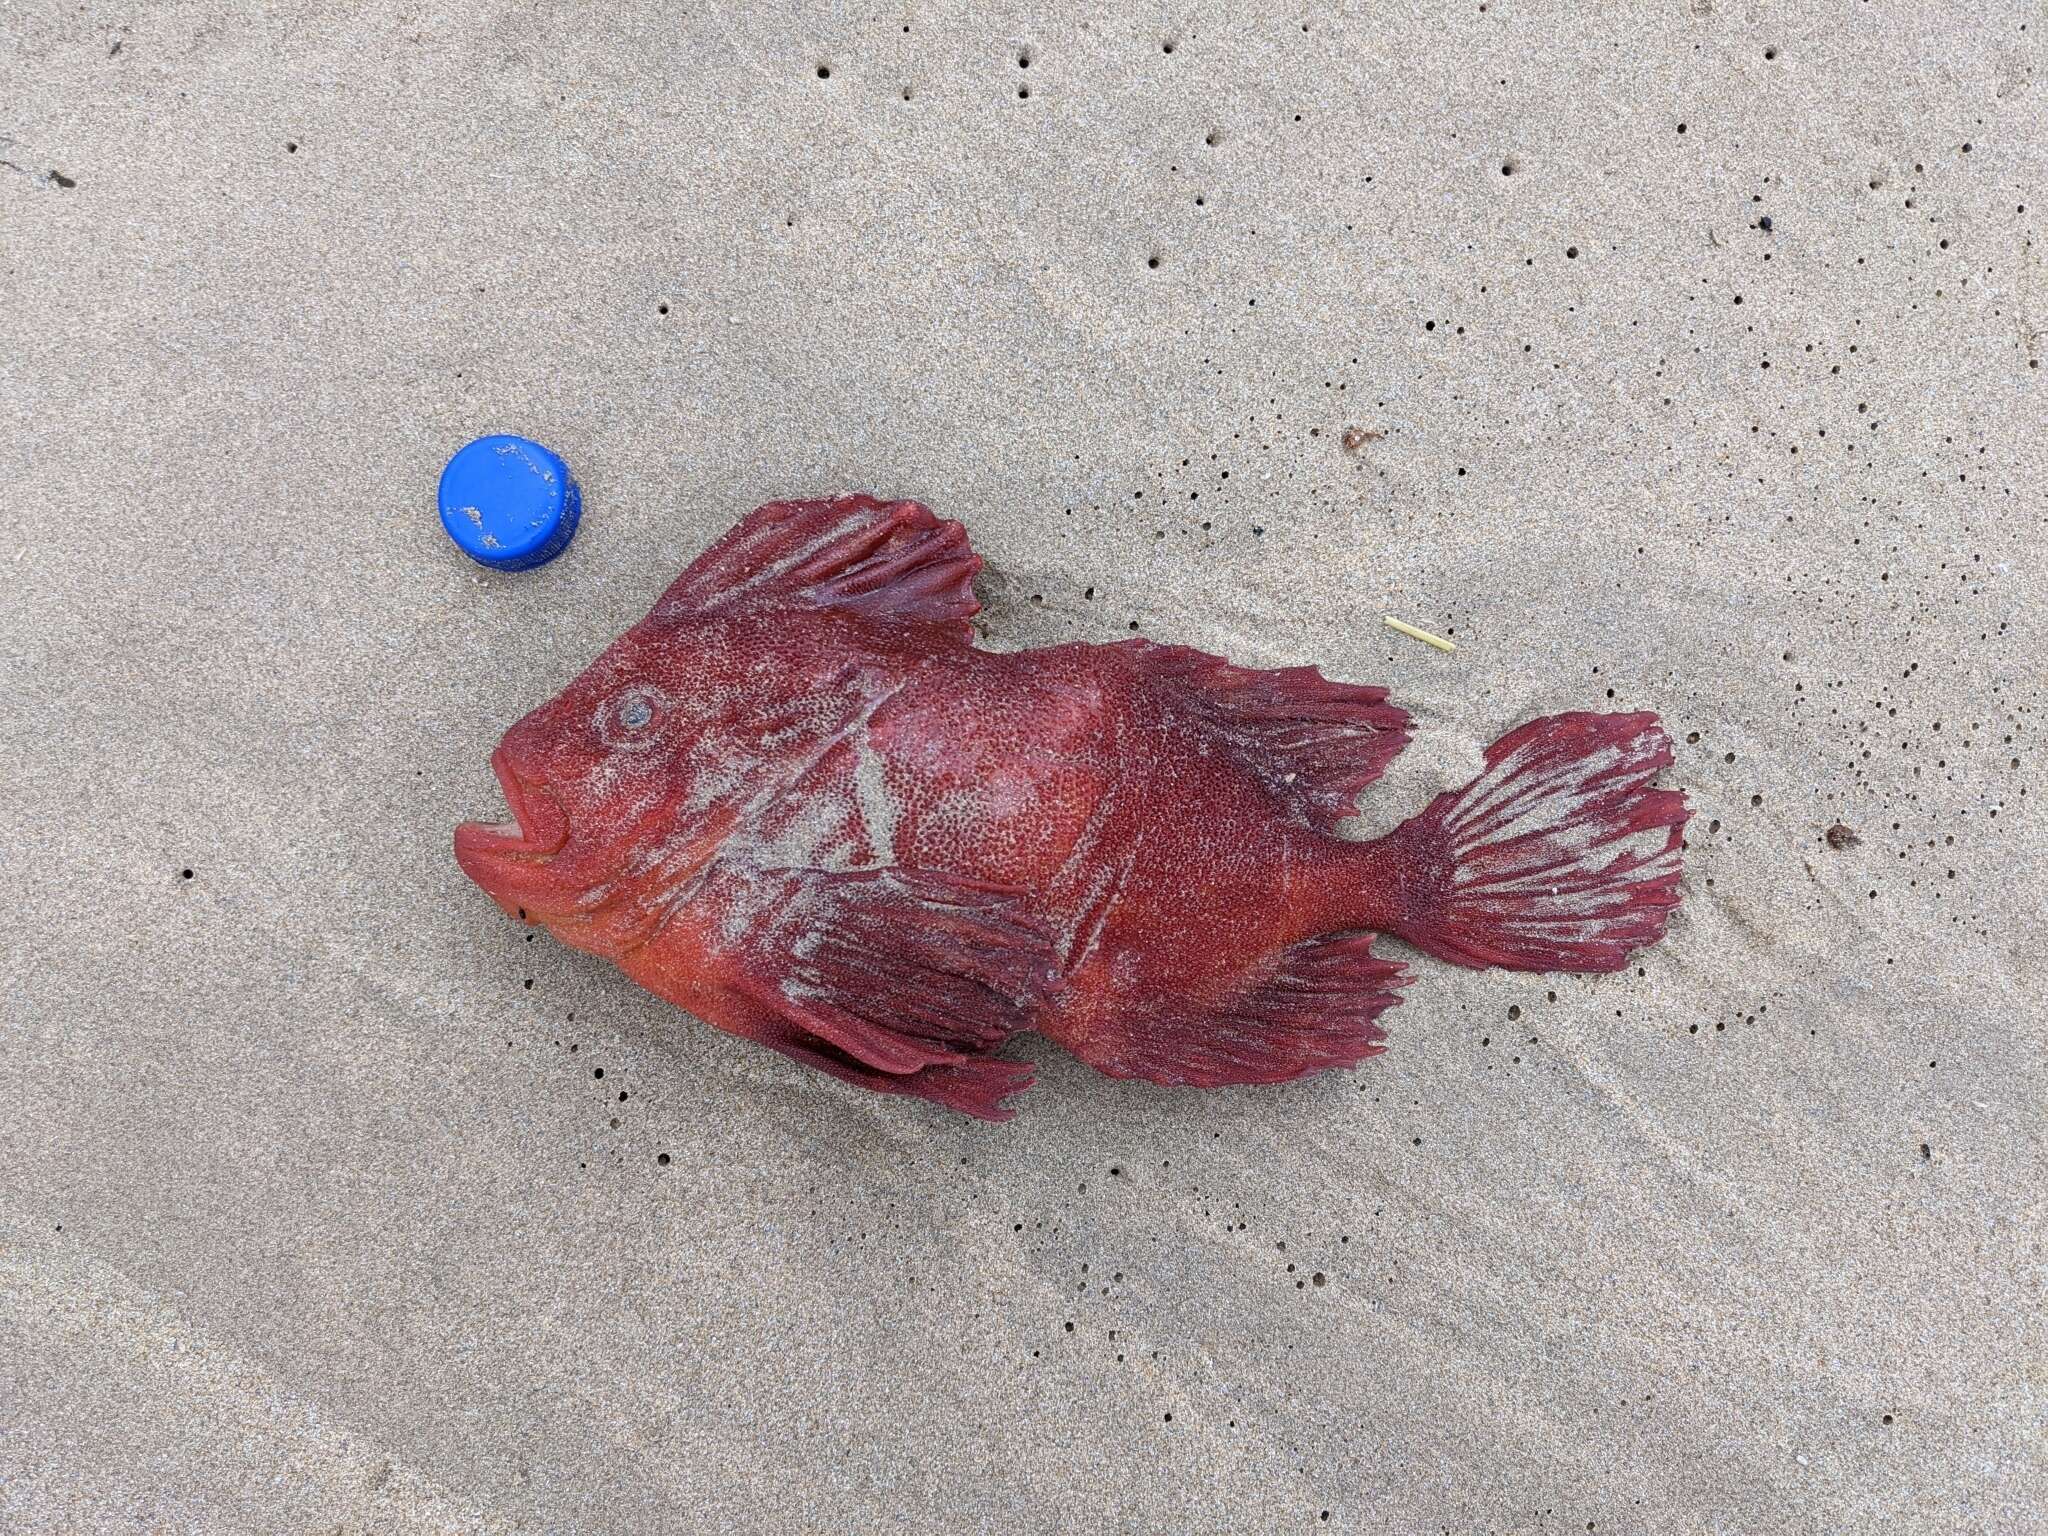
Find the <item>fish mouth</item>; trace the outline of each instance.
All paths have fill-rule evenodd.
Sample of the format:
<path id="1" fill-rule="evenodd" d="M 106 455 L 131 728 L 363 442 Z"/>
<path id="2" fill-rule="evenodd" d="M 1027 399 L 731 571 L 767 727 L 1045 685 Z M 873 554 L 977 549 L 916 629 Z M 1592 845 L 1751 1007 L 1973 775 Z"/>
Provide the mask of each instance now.
<path id="1" fill-rule="evenodd" d="M 511 814 L 511 820 L 498 823 L 463 822 L 455 831 L 455 852 L 467 870 L 473 858 L 542 861 L 558 853 L 568 839 L 568 819 L 557 798 L 544 786 L 522 778 L 513 767 L 502 745 L 493 752 L 490 762 Z"/>

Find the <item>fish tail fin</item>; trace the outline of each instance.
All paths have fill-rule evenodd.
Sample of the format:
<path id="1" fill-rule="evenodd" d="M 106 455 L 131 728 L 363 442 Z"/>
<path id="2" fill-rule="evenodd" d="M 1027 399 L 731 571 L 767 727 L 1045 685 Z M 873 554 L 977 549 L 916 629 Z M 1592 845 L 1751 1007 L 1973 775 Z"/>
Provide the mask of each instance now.
<path id="1" fill-rule="evenodd" d="M 1684 827 L 1689 812 L 1682 792 L 1651 787 L 1658 771 L 1672 762 L 1670 742 L 1655 714 L 1566 713 L 1531 720 L 1487 749 L 1485 771 L 1463 788 L 1445 793 L 1375 846 L 1376 866 L 1388 874 L 1389 930 L 1424 951 L 1461 965 L 1535 971 L 1606 972 L 1624 967 L 1631 952 L 1660 938 L 1678 902 Z"/>

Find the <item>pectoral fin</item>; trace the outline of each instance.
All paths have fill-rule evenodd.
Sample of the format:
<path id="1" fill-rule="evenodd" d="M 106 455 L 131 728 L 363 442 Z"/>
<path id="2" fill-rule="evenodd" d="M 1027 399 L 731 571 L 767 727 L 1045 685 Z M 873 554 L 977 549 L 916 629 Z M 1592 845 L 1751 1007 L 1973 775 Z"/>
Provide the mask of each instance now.
<path id="1" fill-rule="evenodd" d="M 861 872 L 775 871 L 754 878 L 774 885 L 761 904 L 759 925 L 736 944 L 727 983 L 744 1005 L 736 1031 L 851 1082 L 888 1092 L 912 1094 L 988 1119 L 1009 1118 L 1002 1099 L 1030 1085 L 1030 1066 L 988 1057 L 1012 1034 L 1034 1024 L 1055 978 L 1052 934 L 1030 914 L 1026 891 L 941 874 L 891 869 Z"/>

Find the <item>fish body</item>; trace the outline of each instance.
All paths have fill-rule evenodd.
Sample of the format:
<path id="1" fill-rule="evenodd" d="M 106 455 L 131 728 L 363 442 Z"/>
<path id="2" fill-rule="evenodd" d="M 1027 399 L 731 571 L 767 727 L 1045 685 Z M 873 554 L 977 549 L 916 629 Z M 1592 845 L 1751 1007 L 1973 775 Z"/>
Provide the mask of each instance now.
<path id="1" fill-rule="evenodd" d="M 1661 933 L 1678 897 L 1684 797 L 1650 785 L 1671 751 L 1654 715 L 1566 714 L 1532 721 L 1490 748 L 1483 774 L 1374 843 L 1338 838 L 1334 828 L 1407 740 L 1408 716 L 1379 689 L 1332 682 L 1310 667 L 1260 671 L 1146 639 L 995 654 L 973 647 L 975 557 L 961 528 L 914 502 L 845 496 L 764 505 L 711 548 L 577 680 L 508 731 L 491 759 L 514 819 L 457 829 L 457 862 L 505 909 L 619 965 L 645 988 L 714 1024 L 848 1081 L 1002 1119 L 1031 1069 L 993 1054 L 1015 1032 L 1035 1028 L 1108 1074 L 1199 1086 L 1286 1080 L 1376 1055 L 1406 970 L 1372 951 L 1383 932 L 1458 964 L 1591 971 L 1614 969 Z"/>

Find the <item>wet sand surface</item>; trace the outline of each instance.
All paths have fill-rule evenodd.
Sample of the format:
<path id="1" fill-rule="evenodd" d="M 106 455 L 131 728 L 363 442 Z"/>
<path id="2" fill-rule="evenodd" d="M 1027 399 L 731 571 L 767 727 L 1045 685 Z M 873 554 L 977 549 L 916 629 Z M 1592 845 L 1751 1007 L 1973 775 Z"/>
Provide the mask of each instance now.
<path id="1" fill-rule="evenodd" d="M 1525 6 L 1150 8 L 340 6 L 115 8 L 27 3 L 0 48 L 0 470 L 7 486 L 0 743 L 0 1525 L 13 1532 L 2028 1531 L 2048 1498 L 2048 1339 L 2042 1320 L 2044 514 L 2048 514 L 2048 21 L 2036 6 L 1672 4 L 1625 14 Z M 1392 688 L 1417 739 L 1361 804 L 1360 833 L 1390 828 L 1532 714 L 1583 707 L 1658 711 L 1694 805 L 1683 905 L 1665 942 L 1606 978 L 1463 972 L 1419 956 L 1386 1053 L 1354 1073 L 1210 1094 L 1111 1081 L 1028 1039 L 1040 1080 L 999 1127 L 856 1091 L 703 1026 L 498 912 L 450 858 L 454 824 L 503 814 L 486 758 L 502 729 L 577 673 L 708 542 L 758 501 L 843 488 L 918 497 L 971 530 L 992 648 L 1144 636 Z M 577 543 L 539 573 L 484 574 L 443 537 L 432 494 L 447 454 L 486 431 L 526 432 L 565 455 L 587 496 Z M 1456 639 L 1449 656 L 1387 630 L 1385 613 Z"/>

